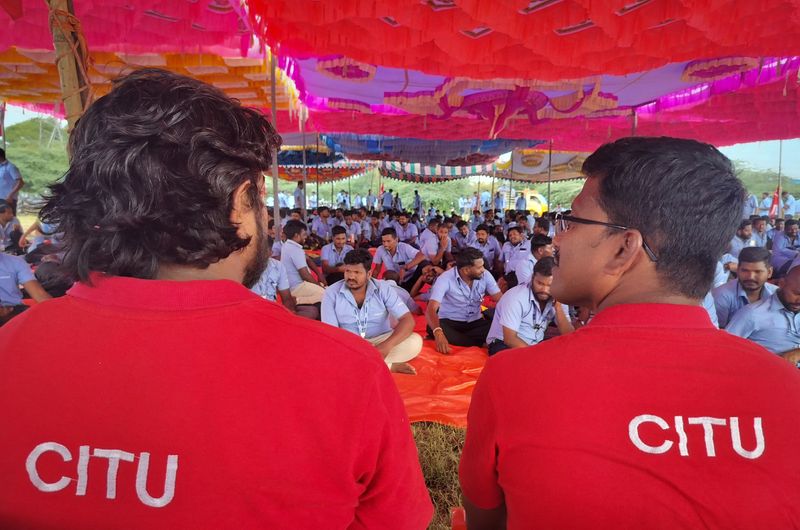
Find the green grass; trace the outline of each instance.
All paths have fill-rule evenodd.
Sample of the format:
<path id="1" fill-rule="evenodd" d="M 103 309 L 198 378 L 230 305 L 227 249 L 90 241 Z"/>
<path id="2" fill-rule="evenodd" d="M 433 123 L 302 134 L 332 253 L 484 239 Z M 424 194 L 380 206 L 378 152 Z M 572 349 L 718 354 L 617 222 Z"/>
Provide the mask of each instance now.
<path id="1" fill-rule="evenodd" d="M 429 527 L 430 530 L 445 530 L 450 529 L 450 508 L 462 506 L 461 495 L 458 477 L 458 465 L 464 443 L 465 433 L 463 429 L 446 426 L 436 423 L 423 422 L 412 424 L 412 430 L 417 446 L 420 462 L 428 489 L 435 508 L 434 517 Z"/>

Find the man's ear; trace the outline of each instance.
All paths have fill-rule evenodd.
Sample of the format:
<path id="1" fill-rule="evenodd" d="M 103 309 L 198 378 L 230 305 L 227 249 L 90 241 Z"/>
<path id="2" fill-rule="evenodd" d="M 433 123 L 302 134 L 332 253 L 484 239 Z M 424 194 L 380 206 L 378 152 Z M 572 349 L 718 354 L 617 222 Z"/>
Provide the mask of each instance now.
<path id="1" fill-rule="evenodd" d="M 613 240 L 615 244 L 613 256 L 609 259 L 604 268 L 606 273 L 612 276 L 620 276 L 634 266 L 638 259 L 648 259 L 641 253 L 643 240 L 641 233 L 637 230 L 626 230 L 624 232 L 612 235 Z"/>
<path id="2" fill-rule="evenodd" d="M 242 223 L 244 214 L 248 213 L 253 207 L 252 201 L 250 195 L 252 184 L 249 180 L 239 185 L 233 193 L 233 197 L 231 215 L 231 222 L 238 225 Z"/>

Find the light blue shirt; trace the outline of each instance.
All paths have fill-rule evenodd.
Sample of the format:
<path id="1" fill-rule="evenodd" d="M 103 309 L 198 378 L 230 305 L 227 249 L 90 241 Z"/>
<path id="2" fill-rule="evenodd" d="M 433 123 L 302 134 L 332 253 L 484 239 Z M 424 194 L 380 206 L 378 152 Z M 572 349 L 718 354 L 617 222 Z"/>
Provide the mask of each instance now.
<path id="1" fill-rule="evenodd" d="M 751 193 L 747 198 L 744 205 L 743 218 L 749 218 L 750 216 L 755 214 L 758 208 L 758 200 L 756 196 Z"/>
<path id="2" fill-rule="evenodd" d="M 292 240 L 287 240 L 282 247 L 281 256 L 281 262 L 285 267 L 287 275 L 289 281 L 290 289 L 293 289 L 304 281 L 298 271 L 307 267 L 306 255 L 302 247 L 296 242 Z"/>
<path id="3" fill-rule="evenodd" d="M 752 238 L 745 240 L 741 239 L 738 235 L 735 235 L 731 241 L 730 245 L 730 249 L 729 253 L 738 259 L 740 253 L 743 248 L 749 247 L 753 247 L 757 246 L 756 242 Z"/>
<path id="4" fill-rule="evenodd" d="M 504 199 L 501 197 L 497 197 L 497 195 L 494 199 L 494 206 L 495 210 L 502 210 L 504 207 Z"/>
<path id="5" fill-rule="evenodd" d="M 426 245 L 429 240 L 437 240 L 438 242 L 438 237 L 437 233 L 430 230 L 427 228 L 419 232 L 418 243 L 421 249 Z"/>
<path id="6" fill-rule="evenodd" d="M 22 294 L 19 288 L 19 285 L 35 279 L 35 277 L 29 266 L 22 257 L 0 253 L 0 305 L 10 306 L 22 304 Z"/>
<path id="7" fill-rule="evenodd" d="M 515 263 L 515 271 L 518 283 L 519 284 L 527 284 L 531 281 L 537 260 L 529 253 L 526 258 L 518 259 Z"/>
<path id="8" fill-rule="evenodd" d="M 469 231 L 465 237 L 460 231 L 454 237 L 457 249 L 462 250 L 467 248 L 471 246 L 476 241 L 476 237 L 475 232 Z"/>
<path id="9" fill-rule="evenodd" d="M 729 322 L 735 313 L 745 306 L 749 304 L 746 292 L 742 288 L 738 279 L 733 279 L 722 285 L 713 289 L 712 293 L 719 326 L 724 328 Z M 763 287 L 760 298 L 762 300 L 768 298 L 777 290 L 777 286 L 767 283 Z"/>
<path id="10" fill-rule="evenodd" d="M 519 211 L 527 209 L 526 208 L 526 199 L 522 196 L 516 198 L 515 205 L 515 210 Z"/>
<path id="11" fill-rule="evenodd" d="M 345 244 L 340 252 L 336 249 L 334 243 L 330 243 L 322 247 L 320 254 L 320 260 L 328 262 L 328 265 L 334 267 L 342 264 L 346 254 L 353 250 L 352 246 Z"/>
<path id="12" fill-rule="evenodd" d="M 386 191 L 383 196 L 382 203 L 382 204 L 385 209 L 392 208 L 393 203 L 394 201 L 394 197 Z"/>
<path id="13" fill-rule="evenodd" d="M 470 229 L 471 231 L 475 231 L 480 224 L 484 223 L 484 217 L 479 215 L 472 218 L 470 222 Z"/>
<path id="14" fill-rule="evenodd" d="M 394 255 L 392 255 L 382 246 L 377 249 L 373 262 L 377 266 L 384 264 L 386 270 L 399 272 L 400 268 L 404 265 L 412 261 L 420 251 L 406 243 L 398 242 Z M 415 266 L 407 271 L 407 277 L 413 275 L 418 266 Z"/>
<path id="15" fill-rule="evenodd" d="M 366 205 L 368 209 L 372 209 L 374 206 L 376 202 L 376 196 L 372 194 L 368 194 L 366 198 Z"/>
<path id="16" fill-rule="evenodd" d="M 779 299 L 777 291 L 768 298 L 744 307 L 734 315 L 725 330 L 733 334 L 748 339 L 764 347 L 774 353 L 779 354 L 800 347 L 800 313 L 792 313 L 785 308 Z"/>
<path id="17" fill-rule="evenodd" d="M 327 240 L 331 238 L 332 234 L 331 230 L 334 225 L 333 218 L 329 217 L 327 222 L 320 217 L 317 217 L 312 223 L 311 228 L 311 232 L 322 238 Z"/>
<path id="18" fill-rule="evenodd" d="M 385 283 L 391 286 L 395 289 L 395 292 L 401 300 L 412 313 L 421 310 L 420 306 L 417 303 L 411 296 L 409 292 L 402 288 L 398 286 L 396 282 L 392 280 L 374 280 L 380 283 Z"/>
<path id="19" fill-rule="evenodd" d="M 472 322 L 481 318 L 481 307 L 483 299 L 486 294 L 493 295 L 499 293 L 500 289 L 492 276 L 488 271 L 484 271 L 482 277 L 472 281 L 471 288 L 461 277 L 456 266 L 440 275 L 432 286 L 430 300 L 440 302 L 440 307 L 438 313 L 439 318 L 447 319 L 464 322 Z"/>
<path id="20" fill-rule="evenodd" d="M 298 187 L 296 187 L 293 194 L 294 200 L 294 206 L 297 208 L 305 208 L 305 190 Z"/>
<path id="21" fill-rule="evenodd" d="M 9 246 L 14 243 L 11 238 L 11 234 L 16 230 L 21 230 L 21 225 L 19 220 L 15 217 L 14 217 L 4 225 L 0 224 L 0 245 L 4 248 Z"/>
<path id="22" fill-rule="evenodd" d="M 482 245 L 476 240 L 469 245 L 472 248 L 476 248 L 482 252 L 484 259 L 484 265 L 487 270 L 492 270 L 496 259 L 501 255 L 501 248 L 497 239 L 493 236 L 489 236 L 486 243 Z"/>
<path id="23" fill-rule="evenodd" d="M 703 308 L 706 310 L 713 325 L 718 328 L 720 327 L 717 316 L 713 297 L 711 292 L 708 292 L 704 298 L 702 304 Z"/>
<path id="24" fill-rule="evenodd" d="M 279 239 L 278 240 L 274 240 L 272 244 L 272 257 L 278 259 L 280 259 L 281 255 L 281 250 L 283 246 L 283 242 Z"/>
<path id="25" fill-rule="evenodd" d="M 17 184 L 21 177 L 20 173 L 17 167 L 9 161 L 7 160 L 0 164 L 0 200 L 5 200 Z M 12 199 L 16 198 L 17 194 L 16 192 L 12 198 Z"/>
<path id="26" fill-rule="evenodd" d="M 487 338 L 487 344 L 495 340 L 504 341 L 503 327 L 516 331 L 518 337 L 528 345 L 537 344 L 543 340 L 548 325 L 555 320 L 555 309 L 552 299 L 548 301 L 543 310 L 527 282 L 514 287 L 505 292 L 496 307 L 494 317 Z M 568 308 L 562 305 L 561 310 L 568 314 Z"/>
<path id="27" fill-rule="evenodd" d="M 335 283 L 327 288 L 323 297 L 321 307 L 321 320 L 325 323 L 348 331 L 364 338 L 372 338 L 392 331 L 389 320 L 390 316 L 398 320 L 410 311 L 397 294 L 394 287 L 386 282 L 370 279 L 367 284 L 365 299 L 360 309 L 344 280 Z"/>
<path id="28" fill-rule="evenodd" d="M 428 260 L 432 260 L 433 257 L 439 252 L 440 248 L 440 242 L 437 235 L 436 237 L 430 237 L 426 239 L 421 247 L 421 250 L 425 255 Z M 452 242 L 451 238 L 448 238 L 446 247 L 445 252 L 452 252 Z"/>
<path id="29" fill-rule="evenodd" d="M 522 242 L 516 245 L 512 245 L 510 241 L 505 242 L 502 248 L 501 256 L 505 266 L 505 274 L 516 270 L 516 262 L 523 259 L 527 259 L 530 254 L 530 240 L 523 240 Z"/>
<path id="30" fill-rule="evenodd" d="M 398 221 L 394 221 L 392 226 L 395 230 L 400 241 L 408 243 L 411 239 L 419 236 L 419 232 L 417 226 L 409 222 L 403 227 Z"/>
<path id="31" fill-rule="evenodd" d="M 794 239 L 789 239 L 785 232 L 775 232 L 773 236 L 772 243 L 772 250 L 773 252 L 784 249 L 797 249 L 800 244 L 799 237 L 795 237 Z"/>
<path id="32" fill-rule="evenodd" d="M 756 246 L 762 247 L 766 248 L 767 243 L 769 239 L 767 230 L 762 234 L 757 233 L 759 232 L 753 231 L 751 240 L 755 242 Z"/>
<path id="33" fill-rule="evenodd" d="M 360 222 L 353 221 L 348 225 L 345 221 L 339 224 L 346 229 L 346 235 L 348 239 L 352 237 L 355 242 L 359 239 L 361 232 L 361 226 Z"/>
<path id="34" fill-rule="evenodd" d="M 421 208 L 422 201 L 421 200 L 421 196 L 417 194 L 415 194 L 413 198 L 413 207 L 414 211 L 419 211 Z"/>
<path id="35" fill-rule="evenodd" d="M 264 271 L 256 284 L 252 287 L 251 291 L 268 300 L 273 301 L 277 301 L 277 292 L 289 289 L 289 282 L 286 270 L 283 264 L 274 258 L 270 258 L 267 267 Z"/>

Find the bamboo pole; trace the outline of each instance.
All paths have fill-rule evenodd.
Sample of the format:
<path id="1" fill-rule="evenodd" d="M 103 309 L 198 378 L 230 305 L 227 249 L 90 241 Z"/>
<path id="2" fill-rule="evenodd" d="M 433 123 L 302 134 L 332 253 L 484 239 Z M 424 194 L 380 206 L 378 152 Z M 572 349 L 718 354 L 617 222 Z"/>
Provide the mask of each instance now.
<path id="1" fill-rule="evenodd" d="M 86 69 L 88 53 L 79 20 L 75 17 L 73 4 L 72 0 L 47 0 L 49 11 L 49 22 L 56 54 L 56 64 L 59 74 L 62 99 L 64 103 L 68 129 L 70 133 L 90 101 L 90 86 Z"/>
<path id="2" fill-rule="evenodd" d="M 552 171 L 552 166 L 553 142 L 551 138 L 549 145 L 548 173 L 547 198 L 547 202 L 548 212 L 550 211 L 551 205 L 551 193 Z"/>
<path id="3" fill-rule="evenodd" d="M 316 135 L 316 156 L 315 160 L 316 180 L 316 207 L 318 211 L 321 205 L 321 199 L 319 187 L 320 183 L 319 168 L 319 132 Z"/>
<path id="4" fill-rule="evenodd" d="M 281 224 L 279 197 L 279 178 L 278 153 L 276 149 L 273 153 L 272 173 L 273 187 L 273 213 L 275 240 L 279 242 L 282 228 Z M 270 50 L 271 90 L 271 105 L 273 124 L 277 132 L 277 115 L 276 72 L 277 68 L 275 55 L 273 50 Z"/>
<path id="5" fill-rule="evenodd" d="M 307 170 L 306 147 L 305 122 L 305 113 L 301 110 L 300 120 L 303 146 L 302 156 L 303 168 L 303 201 L 301 205 L 301 213 L 303 221 L 307 219 L 307 192 L 308 194 L 307 185 Z"/>

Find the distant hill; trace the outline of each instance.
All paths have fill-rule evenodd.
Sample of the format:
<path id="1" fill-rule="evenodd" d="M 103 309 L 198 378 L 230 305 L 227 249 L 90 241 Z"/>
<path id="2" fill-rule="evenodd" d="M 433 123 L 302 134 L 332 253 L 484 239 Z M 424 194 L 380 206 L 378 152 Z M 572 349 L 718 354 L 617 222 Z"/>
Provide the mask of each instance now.
<path id="1" fill-rule="evenodd" d="M 41 195 L 49 184 L 53 183 L 64 174 L 68 167 L 68 159 L 66 153 L 66 131 L 61 127 L 61 137 L 55 136 L 51 142 L 53 129 L 60 126 L 55 119 L 34 118 L 7 128 L 7 158 L 18 166 L 26 182 L 24 193 L 32 195 Z M 420 190 L 424 200 L 436 199 L 437 207 L 449 208 L 448 204 L 455 205 L 459 196 L 469 196 L 478 189 L 476 181 L 463 180 L 431 185 L 423 185 L 383 179 L 384 186 L 399 191 L 405 203 L 410 206 L 414 188 Z M 746 162 L 736 161 L 737 170 L 746 187 L 760 198 L 761 193 L 774 191 L 778 181 L 777 172 L 755 170 L 749 167 Z M 351 189 L 353 194 L 358 193 L 365 195 L 368 188 L 372 188 L 377 192 L 378 182 L 377 174 L 373 174 L 353 179 L 349 184 L 345 181 L 320 185 L 321 196 L 329 200 L 332 189 Z M 582 186 L 581 181 L 569 181 L 552 184 L 552 204 L 569 205 Z M 800 197 L 800 181 L 783 178 L 783 188 Z M 291 192 L 295 187 L 295 183 L 281 182 L 280 189 Z M 547 183 L 535 185 L 536 190 L 546 195 Z M 309 193 L 316 188 L 313 182 L 309 182 Z M 487 183 L 483 182 L 482 190 L 488 189 Z M 514 184 L 515 188 L 523 188 L 523 184 Z"/>
<path id="2" fill-rule="evenodd" d="M 67 132 L 53 119 L 34 118 L 6 128 L 6 157 L 18 167 L 25 181 L 24 194 L 41 195 L 49 184 L 53 183 L 65 173 L 68 167 L 68 158 L 66 152 Z M 56 132 L 55 137 L 50 141 L 54 128 L 59 128 L 60 138 Z"/>

